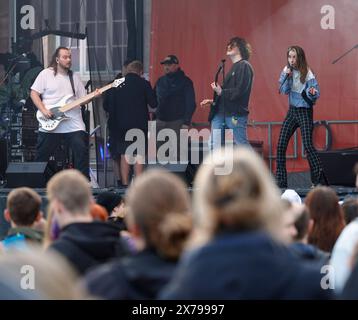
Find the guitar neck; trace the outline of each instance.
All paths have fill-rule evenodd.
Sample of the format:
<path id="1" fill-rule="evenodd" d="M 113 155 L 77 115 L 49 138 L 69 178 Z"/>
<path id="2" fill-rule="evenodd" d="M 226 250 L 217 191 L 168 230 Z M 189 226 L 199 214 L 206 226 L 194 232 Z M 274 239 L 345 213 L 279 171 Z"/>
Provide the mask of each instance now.
<path id="1" fill-rule="evenodd" d="M 83 97 L 61 107 L 60 110 L 61 112 L 65 112 L 70 110 L 91 100 L 95 97 L 96 93 L 95 91 Z M 112 89 L 112 83 L 109 84 L 99 89 L 99 91 L 101 94 L 110 89 L 111 87 Z"/>

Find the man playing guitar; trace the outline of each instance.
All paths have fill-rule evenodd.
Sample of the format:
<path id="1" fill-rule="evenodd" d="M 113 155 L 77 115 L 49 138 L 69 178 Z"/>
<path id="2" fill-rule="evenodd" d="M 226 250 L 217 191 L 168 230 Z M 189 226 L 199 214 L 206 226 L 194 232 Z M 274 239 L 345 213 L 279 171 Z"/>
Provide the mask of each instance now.
<path id="1" fill-rule="evenodd" d="M 50 110 L 48 106 L 54 105 L 65 96 L 74 96 L 72 100 L 83 98 L 86 94 L 85 89 L 79 77 L 71 72 L 71 53 L 69 49 L 65 47 L 58 47 L 54 54 L 50 66 L 39 74 L 31 88 L 31 96 L 32 100 L 42 115 L 43 119 L 53 119 L 56 115 Z M 54 130 L 50 131 L 45 130 L 40 123 L 37 148 L 36 162 L 47 162 L 62 141 L 71 149 L 74 157 L 74 167 L 80 171 L 88 178 L 89 176 L 89 158 L 88 137 L 82 117 L 80 106 L 77 106 L 66 112 L 66 121 L 60 122 Z M 101 93 L 97 90 L 93 97 L 97 96 Z M 86 104 L 90 99 L 81 103 Z"/>

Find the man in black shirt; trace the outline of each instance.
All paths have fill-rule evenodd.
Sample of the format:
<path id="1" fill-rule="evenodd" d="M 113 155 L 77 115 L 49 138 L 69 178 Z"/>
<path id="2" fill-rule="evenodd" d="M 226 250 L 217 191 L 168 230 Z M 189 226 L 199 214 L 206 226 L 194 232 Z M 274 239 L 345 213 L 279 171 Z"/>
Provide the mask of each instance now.
<path id="1" fill-rule="evenodd" d="M 227 56 L 229 56 L 233 63 L 232 67 L 225 77 L 224 82 L 222 86 L 215 82 L 210 85 L 216 94 L 216 100 L 206 99 L 201 102 L 201 106 L 211 106 L 211 110 L 209 118 L 211 122 L 211 132 L 210 144 L 213 149 L 220 147 L 223 142 L 223 133 L 225 129 L 233 129 L 234 144 L 248 145 L 247 132 L 247 121 L 249 112 L 248 108 L 252 85 L 254 72 L 252 67 L 248 60 L 251 54 L 251 46 L 246 40 L 238 37 L 233 37 L 229 42 L 227 46 Z"/>

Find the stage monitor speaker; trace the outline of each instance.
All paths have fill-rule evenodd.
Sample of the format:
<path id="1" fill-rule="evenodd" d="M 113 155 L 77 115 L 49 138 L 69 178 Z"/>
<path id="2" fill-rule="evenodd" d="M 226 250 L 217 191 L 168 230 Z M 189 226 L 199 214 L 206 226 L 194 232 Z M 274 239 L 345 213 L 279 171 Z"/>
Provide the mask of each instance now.
<path id="1" fill-rule="evenodd" d="M 25 187 L 38 188 L 45 188 L 47 183 L 51 176 L 52 172 L 49 168 L 47 162 L 23 162 L 25 163 L 17 162 L 13 162 L 8 165 L 5 176 L 6 178 L 6 187 L 9 188 Z"/>
<path id="2" fill-rule="evenodd" d="M 164 169 L 180 177 L 188 186 L 192 185 L 194 176 L 190 169 L 190 164 L 180 164 L 182 163 L 176 164 L 164 164 L 156 163 L 154 164 L 147 164 L 146 167 L 148 169 Z"/>
<path id="3" fill-rule="evenodd" d="M 318 152 L 319 156 L 321 160 L 324 172 L 330 185 L 337 185 L 350 187 L 354 187 L 356 178 L 353 170 L 355 165 L 358 161 L 358 149 L 341 149 L 343 150 L 322 151 Z"/>

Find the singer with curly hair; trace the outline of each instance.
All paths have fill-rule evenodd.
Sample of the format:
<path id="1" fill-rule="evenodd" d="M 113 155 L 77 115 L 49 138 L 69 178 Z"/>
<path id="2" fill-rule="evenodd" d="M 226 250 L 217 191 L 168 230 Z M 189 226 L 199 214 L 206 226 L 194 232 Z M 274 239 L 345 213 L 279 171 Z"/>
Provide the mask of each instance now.
<path id="1" fill-rule="evenodd" d="M 280 87 L 279 92 L 288 95 L 289 101 L 289 107 L 288 112 L 281 128 L 277 150 L 277 160 L 276 177 L 277 183 L 280 188 L 287 188 L 286 151 L 290 139 L 299 126 L 301 132 L 302 140 L 309 164 L 311 172 L 311 181 L 314 186 L 318 185 L 324 177 L 323 174 L 321 162 L 313 145 L 312 137 L 313 127 L 313 107 L 320 95 L 320 89 L 316 78 L 309 66 L 307 62 L 304 50 L 298 46 L 290 46 L 287 51 L 287 64 L 281 73 L 279 80 Z"/>

